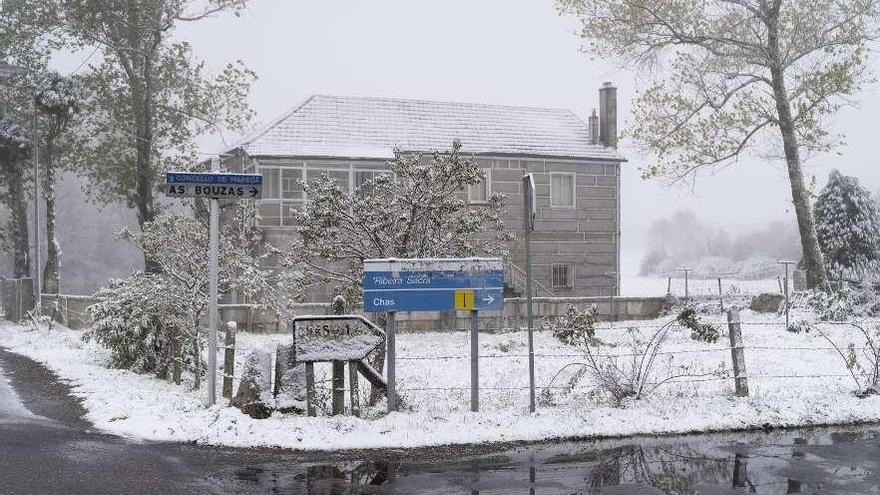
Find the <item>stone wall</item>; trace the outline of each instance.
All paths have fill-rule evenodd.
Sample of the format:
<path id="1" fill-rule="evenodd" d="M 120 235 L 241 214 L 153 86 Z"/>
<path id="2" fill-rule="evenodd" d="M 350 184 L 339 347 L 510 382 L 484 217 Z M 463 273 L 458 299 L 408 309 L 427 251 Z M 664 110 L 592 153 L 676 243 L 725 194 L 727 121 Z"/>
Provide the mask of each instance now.
<path id="1" fill-rule="evenodd" d="M 544 319 L 563 315 L 570 303 L 582 310 L 594 303 L 602 320 L 609 321 L 638 320 L 657 318 L 663 308 L 664 298 L 602 297 L 585 297 L 557 298 L 537 297 L 532 299 L 536 328 Z M 236 321 L 240 330 L 256 333 L 275 333 L 291 331 L 289 324 L 278 315 L 255 311 L 250 306 L 242 304 L 221 304 L 220 309 L 221 322 Z M 438 331 L 470 328 L 470 314 L 465 311 L 456 313 L 446 312 L 402 312 L 397 314 L 398 330 L 402 332 Z M 89 327 L 93 323 L 85 309 L 96 301 L 88 296 L 55 295 L 43 294 L 43 312 L 71 328 L 79 329 Z M 526 298 L 506 298 L 504 311 L 488 311 L 480 313 L 480 329 L 486 331 L 500 331 L 525 328 L 527 324 Z M 329 304 L 321 303 L 298 304 L 292 308 L 295 314 L 329 314 Z M 361 313 L 359 308 L 354 311 Z"/>

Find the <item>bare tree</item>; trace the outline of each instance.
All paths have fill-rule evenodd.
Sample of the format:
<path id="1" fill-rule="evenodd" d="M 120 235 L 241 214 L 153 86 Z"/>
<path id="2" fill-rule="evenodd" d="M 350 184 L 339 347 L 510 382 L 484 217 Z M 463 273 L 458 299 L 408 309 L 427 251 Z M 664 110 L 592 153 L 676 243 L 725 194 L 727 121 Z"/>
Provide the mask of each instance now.
<path id="1" fill-rule="evenodd" d="M 798 0 L 556 0 L 561 9 L 578 17 L 582 25 L 581 36 L 590 41 L 585 48 L 595 54 L 613 56 L 627 64 L 650 70 L 656 77 L 634 103 L 635 120 L 629 134 L 635 141 L 656 156 L 656 163 L 643 170 L 644 177 L 665 177 L 674 181 L 693 176 L 696 171 L 735 163 L 746 152 L 753 150 L 765 157 L 785 157 L 808 283 L 812 288 L 826 280 L 810 205 L 810 194 L 805 183 L 801 159 L 812 152 L 826 152 L 841 141 L 828 130 L 827 119 L 869 80 L 868 43 L 876 37 L 876 0 L 839 0 L 828 2 Z"/>

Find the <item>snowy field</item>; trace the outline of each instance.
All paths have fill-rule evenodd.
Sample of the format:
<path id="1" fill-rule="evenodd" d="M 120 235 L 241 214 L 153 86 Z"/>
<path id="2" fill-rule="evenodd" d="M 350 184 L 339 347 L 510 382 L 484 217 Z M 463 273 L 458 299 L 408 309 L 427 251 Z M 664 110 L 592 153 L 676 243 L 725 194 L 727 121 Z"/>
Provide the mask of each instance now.
<path id="1" fill-rule="evenodd" d="M 668 289 L 675 295 L 681 297 L 685 296 L 685 282 L 683 278 L 672 278 L 671 282 L 665 277 L 628 276 L 621 279 L 621 295 L 632 297 L 661 297 L 665 295 Z M 781 293 L 779 279 L 773 278 L 771 279 L 748 280 L 722 279 L 721 290 L 723 295 L 755 295 L 763 293 Z M 693 296 L 716 296 L 720 293 L 717 279 L 697 279 L 691 278 L 688 282 L 688 295 Z"/>
<path id="2" fill-rule="evenodd" d="M 103 367 L 109 353 L 94 344 L 81 342 L 81 332 L 62 329 L 36 330 L 0 322 L 0 345 L 44 363 L 73 384 L 75 393 L 84 400 L 89 420 L 102 430 L 135 438 L 249 447 L 270 446 L 316 450 L 399 447 L 560 438 L 682 433 L 760 427 L 766 424 L 779 427 L 880 420 L 880 397 L 857 398 L 844 362 L 817 333 L 793 334 L 785 332 L 776 316 L 761 316 L 745 311 L 743 331 L 751 397 L 735 399 L 725 333 L 717 344 L 694 343 L 683 329 L 672 332 L 655 368 L 657 380 L 687 367 L 691 376 L 661 386 L 645 399 L 627 402 L 623 408 L 613 408 L 595 394 L 587 377 L 566 394 L 563 388 L 575 367 L 562 372 L 542 400 L 536 414 L 528 415 L 528 373 L 524 332 L 480 335 L 481 413 L 469 412 L 469 347 L 467 333 L 402 334 L 398 336 L 398 381 L 406 406 L 402 412 L 384 415 L 384 402 L 366 411 L 365 420 L 339 416 L 310 418 L 277 414 L 266 420 L 254 420 L 223 404 L 207 409 L 202 405 L 204 394 L 147 376 Z M 558 343 L 549 332 L 536 333 L 537 384 L 545 387 L 563 366 L 583 360 L 576 349 Z M 599 352 L 621 356 L 630 352 L 626 322 L 600 328 L 596 335 L 607 343 Z M 288 335 L 240 335 L 239 349 L 274 349 L 275 344 L 288 342 Z M 860 343 L 853 328 L 846 326 L 825 326 L 838 344 Z M 661 321 L 640 322 L 644 336 Z M 318 365 L 319 379 L 326 379 L 330 365 Z"/>

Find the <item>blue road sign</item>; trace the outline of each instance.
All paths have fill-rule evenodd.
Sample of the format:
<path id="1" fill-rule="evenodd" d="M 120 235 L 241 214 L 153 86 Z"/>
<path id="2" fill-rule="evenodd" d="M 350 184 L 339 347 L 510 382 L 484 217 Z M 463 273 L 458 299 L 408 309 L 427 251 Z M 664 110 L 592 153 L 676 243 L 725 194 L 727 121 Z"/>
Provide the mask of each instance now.
<path id="1" fill-rule="evenodd" d="M 216 199 L 261 199 L 263 176 L 259 174 L 207 173 L 167 172 L 165 190 L 168 195 L 174 197 L 196 197 Z"/>
<path id="2" fill-rule="evenodd" d="M 462 259 L 398 259 L 366 260 L 364 266 L 364 309 L 368 312 L 475 310 L 503 310 L 503 296 L 504 274 L 502 260 L 495 258 L 466 258 Z"/>

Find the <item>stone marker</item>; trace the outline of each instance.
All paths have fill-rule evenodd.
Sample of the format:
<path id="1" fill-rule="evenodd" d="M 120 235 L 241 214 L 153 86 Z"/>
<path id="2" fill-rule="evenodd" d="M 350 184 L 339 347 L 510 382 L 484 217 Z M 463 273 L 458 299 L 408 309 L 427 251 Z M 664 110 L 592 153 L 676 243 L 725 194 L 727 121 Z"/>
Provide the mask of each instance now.
<path id="1" fill-rule="evenodd" d="M 242 376 L 237 393 L 232 400 L 232 405 L 240 409 L 246 414 L 256 419 L 264 419 L 270 417 L 270 411 L 266 401 L 272 392 L 271 385 L 272 361 L 271 355 L 267 352 L 259 350 L 252 350 L 245 359 L 242 371 Z"/>

